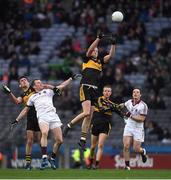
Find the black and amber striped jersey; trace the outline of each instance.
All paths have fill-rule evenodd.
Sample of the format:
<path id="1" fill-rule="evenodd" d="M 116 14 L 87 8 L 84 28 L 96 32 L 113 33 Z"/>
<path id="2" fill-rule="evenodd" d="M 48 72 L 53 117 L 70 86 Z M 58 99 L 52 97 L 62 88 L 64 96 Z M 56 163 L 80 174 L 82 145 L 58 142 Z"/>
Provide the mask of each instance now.
<path id="1" fill-rule="evenodd" d="M 100 79 L 103 66 L 104 62 L 102 57 L 102 59 L 95 59 L 91 57 L 87 57 L 87 60 L 86 58 L 82 65 L 82 75 L 81 84 L 87 84 L 95 86 L 98 86 L 99 85 L 99 81 Z"/>
<path id="2" fill-rule="evenodd" d="M 95 105 L 93 116 L 92 123 L 95 124 L 104 123 L 106 122 L 111 123 L 112 118 L 112 114 L 113 110 L 112 112 L 111 108 L 114 103 L 108 99 L 107 100 L 104 96 L 100 96 L 98 99 L 97 103 Z"/>
<path id="3" fill-rule="evenodd" d="M 21 95 L 23 103 L 24 103 L 25 106 L 27 102 L 31 95 L 35 93 L 34 87 L 33 89 L 31 86 L 30 86 L 27 91 L 23 92 L 23 94 Z"/>
<path id="4" fill-rule="evenodd" d="M 27 102 L 31 95 L 35 93 L 34 87 L 33 89 L 31 86 L 30 86 L 27 91 L 23 92 L 23 94 L 21 96 L 22 100 L 24 105 L 26 105 Z M 36 113 L 35 108 L 33 105 L 31 108 L 30 106 L 30 109 L 27 115 L 27 117 L 36 117 Z"/>

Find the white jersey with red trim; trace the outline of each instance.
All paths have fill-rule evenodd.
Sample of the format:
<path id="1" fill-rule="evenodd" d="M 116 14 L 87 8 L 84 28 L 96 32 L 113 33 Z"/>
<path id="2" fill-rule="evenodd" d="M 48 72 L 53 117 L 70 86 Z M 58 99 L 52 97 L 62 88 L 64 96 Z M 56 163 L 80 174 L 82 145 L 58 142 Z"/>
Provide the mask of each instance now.
<path id="1" fill-rule="evenodd" d="M 134 116 L 135 115 L 144 115 L 146 116 L 148 111 L 148 107 L 146 103 L 141 100 L 138 103 L 134 104 L 133 105 L 133 100 L 131 99 L 127 101 L 126 100 L 125 105 L 130 113 Z M 133 118 L 128 118 L 127 121 L 126 126 L 133 128 L 135 127 L 136 128 L 143 128 L 143 124 L 145 123 L 142 122 L 138 122 L 132 119 Z"/>
<path id="2" fill-rule="evenodd" d="M 27 103 L 27 106 L 33 106 L 34 104 L 37 114 L 37 118 L 39 118 L 45 115 L 50 112 L 55 112 L 56 114 L 56 109 L 53 105 L 53 101 L 52 99 L 54 95 L 54 94 L 53 90 L 49 89 L 43 89 L 43 90 L 32 95 L 29 99 Z"/>

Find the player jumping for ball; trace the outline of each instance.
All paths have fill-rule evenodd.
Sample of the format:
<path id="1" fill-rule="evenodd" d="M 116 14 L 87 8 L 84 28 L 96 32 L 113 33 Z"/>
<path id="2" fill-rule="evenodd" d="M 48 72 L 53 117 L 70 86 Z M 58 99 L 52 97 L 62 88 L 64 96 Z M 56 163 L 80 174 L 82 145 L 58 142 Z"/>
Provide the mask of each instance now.
<path id="1" fill-rule="evenodd" d="M 90 124 L 94 109 L 94 105 L 97 99 L 98 95 L 98 87 L 102 70 L 103 70 L 103 65 L 108 63 L 110 59 L 114 56 L 115 52 L 115 46 L 116 40 L 114 36 L 110 39 L 112 44 L 110 49 L 109 54 L 100 59 L 98 55 L 98 49 L 97 47 L 100 41 L 104 36 L 105 35 L 99 34 L 95 40 L 90 46 L 86 54 L 86 59 L 84 59 L 84 61 L 82 65 L 82 78 L 80 84 L 80 100 L 82 104 L 82 109 L 83 111 L 79 114 L 66 125 L 63 132 L 64 137 L 66 136 L 68 132 L 72 127 L 75 124 L 81 120 L 83 120 L 82 124 L 81 137 L 79 142 L 78 144 L 84 151 L 86 143 L 86 138 L 87 134 Z"/>

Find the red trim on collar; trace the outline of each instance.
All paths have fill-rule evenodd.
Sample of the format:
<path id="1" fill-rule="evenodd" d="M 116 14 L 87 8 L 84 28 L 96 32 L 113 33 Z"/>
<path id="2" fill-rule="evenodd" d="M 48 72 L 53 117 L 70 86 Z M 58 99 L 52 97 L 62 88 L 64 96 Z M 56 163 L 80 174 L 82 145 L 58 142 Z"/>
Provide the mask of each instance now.
<path id="1" fill-rule="evenodd" d="M 132 98 L 132 103 L 134 107 L 135 105 L 140 103 L 141 101 L 141 99 L 134 104 L 134 100 Z"/>

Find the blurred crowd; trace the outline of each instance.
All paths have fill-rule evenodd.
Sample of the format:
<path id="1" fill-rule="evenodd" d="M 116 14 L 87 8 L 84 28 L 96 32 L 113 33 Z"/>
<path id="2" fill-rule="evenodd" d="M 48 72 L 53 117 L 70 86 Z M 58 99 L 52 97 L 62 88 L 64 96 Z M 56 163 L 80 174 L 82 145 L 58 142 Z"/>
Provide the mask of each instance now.
<path id="1" fill-rule="evenodd" d="M 154 136 L 156 137 L 156 140 L 160 141 L 164 144 L 171 144 L 171 133 L 169 129 L 169 128 L 161 126 L 156 122 L 154 121 L 146 121 L 145 124 L 145 135 L 146 133 L 147 137 Z"/>
<path id="2" fill-rule="evenodd" d="M 163 97 L 165 95 L 171 96 L 170 90 L 171 84 L 171 50 L 171 43 L 169 40 L 171 33 L 170 29 L 163 29 L 160 33 L 159 37 L 150 37 L 147 33 L 145 23 L 156 17 L 171 17 L 171 0 L 162 1 L 162 6 L 160 0 L 146 0 L 142 1 L 120 0 L 113 1 L 109 0 L 90 1 L 82 0 L 73 0 L 71 6 L 67 10 L 61 0 L 26 0 L 19 1 L 1 0 L 0 4 L 0 61 L 2 59 L 9 63 L 8 72 L 0 72 L 0 80 L 10 84 L 11 80 L 17 80 L 19 75 L 19 67 L 26 67 L 25 75 L 31 76 L 30 71 L 32 65 L 28 55 L 38 55 L 40 51 L 39 43 L 42 38 L 38 28 L 48 28 L 55 24 L 66 23 L 75 27 L 75 34 L 79 28 L 83 28 L 86 49 L 94 39 L 98 31 L 105 33 L 112 33 L 108 25 L 111 23 L 111 15 L 114 10 L 121 10 L 124 14 L 124 22 L 118 25 L 116 32 L 118 44 L 123 44 L 125 39 L 130 40 L 137 40 L 140 45 L 139 49 L 118 61 L 113 60 L 111 65 L 105 67 L 101 81 L 101 87 L 106 84 L 112 85 L 115 101 L 121 102 L 125 96 L 130 96 L 133 85 L 125 78 L 125 75 L 132 75 L 141 74 L 146 75 L 146 80 L 142 87 L 146 94 L 147 103 L 151 109 L 167 109 Z M 74 36 L 67 36 L 56 48 L 54 53 L 56 57 L 64 60 L 62 64 L 55 63 L 55 66 L 50 64 L 46 67 L 39 66 L 39 69 L 42 74 L 42 79 L 46 80 L 55 79 L 65 79 L 73 73 L 73 68 L 79 71 L 82 60 L 85 55 L 85 47 L 81 46 L 81 40 Z M 69 90 L 65 92 L 65 99 L 60 100 L 65 106 L 59 106 L 68 110 L 72 106 L 75 112 L 79 107 L 79 100 L 72 98 L 72 94 Z M 103 47 L 107 45 L 105 41 L 100 44 L 100 54 L 104 55 L 106 52 Z"/>
<path id="3" fill-rule="evenodd" d="M 28 70 L 24 74 L 31 77 L 31 72 L 32 64 L 29 58 L 30 55 L 39 55 L 41 50 L 39 43 L 42 39 L 39 28 L 49 28 L 54 24 L 59 24 L 66 23 L 70 26 L 74 27 L 75 31 L 72 36 L 67 36 L 56 48 L 54 55 L 58 58 L 63 60 L 63 64 L 48 64 L 47 68 L 40 65 L 39 69 L 43 80 L 56 80 L 56 78 L 63 80 L 70 76 L 75 70 L 79 73 L 82 61 L 85 55 L 86 49 L 96 37 L 97 32 L 112 33 L 109 27 L 112 12 L 116 10 L 121 10 L 124 14 L 124 22 L 118 25 L 116 32 L 117 38 L 117 44 L 123 44 L 125 40 L 137 40 L 140 45 L 138 50 L 133 51 L 129 56 L 125 56 L 116 62 L 114 57 L 110 66 L 105 66 L 101 80 L 101 87 L 107 84 L 111 84 L 113 91 L 114 101 L 119 103 L 123 101 L 123 97 L 130 96 L 132 91 L 133 86 L 124 75 L 134 75 L 141 74 L 146 76 L 145 81 L 142 85 L 145 100 L 150 109 L 159 109 L 164 110 L 167 108 L 163 97 L 166 95 L 171 97 L 171 69 L 171 33 L 170 28 L 162 29 L 158 37 L 154 37 L 147 35 L 146 23 L 157 17 L 164 17 L 171 18 L 171 1 L 167 0 L 163 1 L 157 0 L 146 0 L 142 1 L 138 0 L 134 1 L 130 0 L 95 0 L 91 1 L 81 0 L 71 0 L 69 9 L 65 7 L 65 3 L 59 0 L 0 0 L 0 61 L 4 60 L 9 63 L 8 71 L 4 72 L 0 71 L 0 80 L 10 85 L 11 80 L 17 81 L 19 74 L 19 68 L 24 67 Z M 69 89 L 64 92 L 64 98 L 60 98 L 60 105 L 56 103 L 57 109 L 68 110 L 72 109 L 73 113 L 80 109 L 80 105 L 78 96 L 73 94 Z M 159 140 L 163 142 L 170 142 L 171 138 L 170 131 L 166 128 L 162 129 L 155 122 L 151 121 L 146 123 L 146 134 L 157 134 Z M 86 47 L 82 47 L 81 40 L 74 35 L 82 27 Z M 106 44 L 110 43 L 105 41 L 100 44 L 100 56 L 106 55 Z"/>

